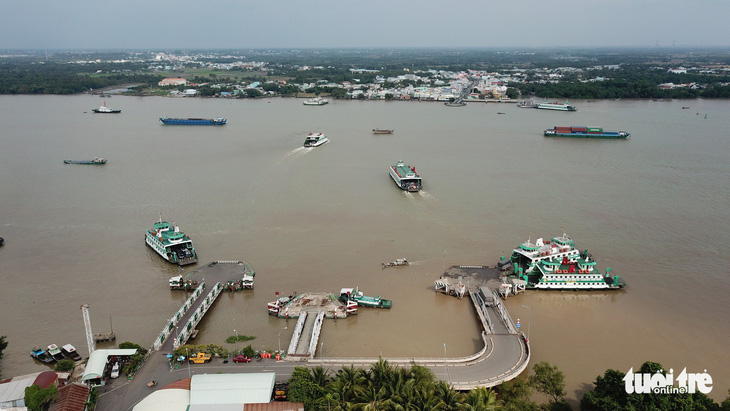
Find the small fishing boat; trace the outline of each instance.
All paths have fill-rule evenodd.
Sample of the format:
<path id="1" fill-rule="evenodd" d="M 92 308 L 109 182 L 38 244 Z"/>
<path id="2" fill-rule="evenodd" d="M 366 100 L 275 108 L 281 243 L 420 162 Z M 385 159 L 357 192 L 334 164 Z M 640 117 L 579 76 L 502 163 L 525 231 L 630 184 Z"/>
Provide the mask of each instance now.
<path id="1" fill-rule="evenodd" d="M 47 364 L 53 362 L 54 360 L 46 351 L 38 347 L 34 347 L 31 351 L 30 354 L 32 357 L 42 362 Z"/>
<path id="2" fill-rule="evenodd" d="M 386 263 L 382 263 L 383 268 L 397 266 L 405 266 L 409 265 L 409 263 L 406 258 L 400 258 L 402 259 L 397 259 L 393 262 Z"/>
<path id="3" fill-rule="evenodd" d="M 59 347 L 55 344 L 52 344 L 48 346 L 48 353 L 54 360 L 59 361 L 63 360 L 65 358 Z"/>
<path id="4" fill-rule="evenodd" d="M 107 160 L 105 158 L 97 157 L 93 158 L 95 159 L 87 160 L 63 160 L 64 164 L 84 164 L 97 165 L 101 165 L 106 164 Z"/>
<path id="5" fill-rule="evenodd" d="M 390 129 L 379 129 L 377 128 L 372 130 L 373 134 L 393 134 L 394 130 Z"/>
<path id="6" fill-rule="evenodd" d="M 78 361 L 82 359 L 82 358 L 78 353 L 74 346 L 70 344 L 67 344 L 63 346 L 62 345 L 61 350 L 65 356 L 74 361 Z"/>

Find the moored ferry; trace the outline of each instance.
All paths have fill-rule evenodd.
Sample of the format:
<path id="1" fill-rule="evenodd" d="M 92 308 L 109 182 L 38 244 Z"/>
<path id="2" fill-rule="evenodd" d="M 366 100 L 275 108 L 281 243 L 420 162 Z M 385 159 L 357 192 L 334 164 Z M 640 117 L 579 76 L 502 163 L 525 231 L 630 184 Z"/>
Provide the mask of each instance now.
<path id="1" fill-rule="evenodd" d="M 406 165 L 400 160 L 396 165 L 390 166 L 390 175 L 398 186 L 400 189 L 412 192 L 416 192 L 422 189 L 422 180 L 419 174 L 416 172 L 415 167 Z"/>
<path id="2" fill-rule="evenodd" d="M 320 97 L 318 97 L 314 98 L 308 99 L 303 102 L 304 105 L 319 106 L 328 104 L 329 102 L 328 100 Z"/>
<path id="3" fill-rule="evenodd" d="M 538 289 L 561 289 L 582 290 L 615 289 L 625 288 L 626 284 L 619 276 L 611 276 L 609 267 L 603 275 L 598 269 L 595 262 L 587 251 L 581 252 L 575 248 L 573 240 L 564 232 L 562 236 L 555 237 L 548 241 L 538 238 L 534 244 L 529 239 L 513 251 L 510 259 L 514 266 L 514 272 L 512 276 L 527 281 L 527 288 Z"/>
<path id="4" fill-rule="evenodd" d="M 549 137 L 564 137 L 583 138 L 606 139 L 625 139 L 629 137 L 631 133 L 624 131 L 604 131 L 603 128 L 593 127 L 564 127 L 556 126 L 552 128 L 544 131 L 544 136 Z"/>
<path id="5" fill-rule="evenodd" d="M 176 224 L 171 225 L 166 221 L 161 220 L 154 224 L 153 229 L 147 229 L 145 237 L 146 244 L 154 250 L 167 261 L 181 265 L 193 264 L 197 262 L 197 255 L 192 242 L 188 236 L 181 232 Z"/>
<path id="6" fill-rule="evenodd" d="M 303 147 L 317 147 L 323 145 L 329 141 L 327 137 L 322 133 L 309 133 L 305 139 Z"/>
<path id="7" fill-rule="evenodd" d="M 224 125 L 228 122 L 226 118 L 218 117 L 210 119 L 200 118 L 177 118 L 161 117 L 160 120 L 163 124 L 168 125 Z"/>
<path id="8" fill-rule="evenodd" d="M 571 105 L 567 102 L 563 103 L 553 102 L 542 102 L 535 105 L 535 108 L 539 109 L 543 109 L 561 111 L 577 111 L 576 107 Z"/>

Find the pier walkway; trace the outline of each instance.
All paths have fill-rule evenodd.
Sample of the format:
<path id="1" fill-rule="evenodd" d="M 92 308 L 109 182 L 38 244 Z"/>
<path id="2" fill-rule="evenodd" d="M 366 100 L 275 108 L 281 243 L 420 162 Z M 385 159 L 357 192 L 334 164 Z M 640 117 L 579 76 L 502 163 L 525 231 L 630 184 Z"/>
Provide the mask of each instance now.
<path id="1" fill-rule="evenodd" d="M 172 352 L 178 347 L 185 344 L 194 332 L 195 328 L 227 285 L 232 282 L 239 281 L 244 277 L 252 275 L 252 270 L 248 264 L 242 261 L 216 261 L 203 266 L 188 274 L 187 279 L 200 280 L 200 286 L 194 290 L 190 296 L 175 314 L 168 320 L 160 333 L 153 343 L 152 348 L 156 351 Z M 206 277 L 210 280 L 217 281 L 211 286 L 207 286 Z M 175 338 L 168 338 L 173 334 Z"/>
<path id="2" fill-rule="evenodd" d="M 284 358 L 289 361 L 306 361 L 313 357 L 316 349 L 325 313 L 325 311 L 309 310 L 304 312 L 299 316 L 287 353 L 289 354 Z"/>
<path id="3" fill-rule="evenodd" d="M 496 291 L 486 287 L 470 288 L 468 294 L 482 325 L 483 348 L 473 355 L 459 358 L 385 358 L 391 365 L 406 366 L 413 364 L 423 365 L 432 370 L 437 377 L 447 382 L 458 390 L 469 390 L 479 387 L 492 387 L 515 378 L 527 367 L 530 357 L 529 342 L 522 333 L 518 332 Z M 338 368 L 352 365 L 356 367 L 367 367 L 377 362 L 380 358 L 349 357 L 351 358 L 313 358 L 308 361 L 309 366 L 321 366 L 329 368 Z"/>

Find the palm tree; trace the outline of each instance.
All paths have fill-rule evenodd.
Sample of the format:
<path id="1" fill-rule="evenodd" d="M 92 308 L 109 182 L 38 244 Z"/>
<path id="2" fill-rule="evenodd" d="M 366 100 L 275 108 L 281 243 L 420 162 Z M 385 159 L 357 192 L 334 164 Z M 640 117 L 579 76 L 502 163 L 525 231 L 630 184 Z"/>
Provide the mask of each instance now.
<path id="1" fill-rule="evenodd" d="M 312 376 L 313 378 L 313 382 L 319 386 L 324 389 L 329 381 L 329 375 L 330 371 L 328 369 L 324 369 L 322 366 L 318 366 L 311 369 Z"/>
<path id="2" fill-rule="evenodd" d="M 330 385 L 332 389 L 329 392 L 336 393 L 339 399 L 344 402 L 348 402 L 353 400 L 361 394 L 363 390 L 363 385 L 365 382 L 364 371 L 361 369 L 355 369 L 352 365 L 349 367 L 344 367 L 337 371 L 332 383 Z"/>
<path id="3" fill-rule="evenodd" d="M 388 411 L 398 408 L 392 399 L 389 398 L 385 387 L 379 387 L 379 388 L 372 384 L 368 384 L 367 388 L 365 388 L 361 395 L 357 397 L 356 401 L 353 405 L 353 410 L 372 411 Z"/>
<path id="4" fill-rule="evenodd" d="M 436 384 L 436 393 L 441 399 L 443 403 L 443 410 L 452 411 L 459 410 L 461 406 L 464 401 L 464 395 L 453 389 L 449 384 L 444 381 L 438 381 Z"/>
<path id="5" fill-rule="evenodd" d="M 477 411 L 482 411 L 495 410 L 501 406 L 500 402 L 497 398 L 496 392 L 490 388 L 480 387 L 472 390 L 468 393 L 462 407 L 462 409 Z"/>

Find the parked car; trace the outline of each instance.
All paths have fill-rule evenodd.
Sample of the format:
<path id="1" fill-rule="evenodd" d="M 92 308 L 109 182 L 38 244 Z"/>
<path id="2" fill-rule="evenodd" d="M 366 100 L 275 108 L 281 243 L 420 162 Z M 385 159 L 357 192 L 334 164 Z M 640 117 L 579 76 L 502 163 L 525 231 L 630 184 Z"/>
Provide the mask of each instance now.
<path id="1" fill-rule="evenodd" d="M 238 355 L 233 358 L 233 362 L 236 363 L 247 363 L 251 362 L 251 358 L 244 355 Z"/>
<path id="2" fill-rule="evenodd" d="M 110 377 L 114 379 L 114 378 L 118 378 L 120 373 L 120 364 L 121 363 L 117 362 L 113 365 L 111 372 Z"/>
<path id="3" fill-rule="evenodd" d="M 203 352 L 200 352 L 190 356 L 189 361 L 191 363 L 200 364 L 207 363 L 211 361 L 211 355 Z"/>

